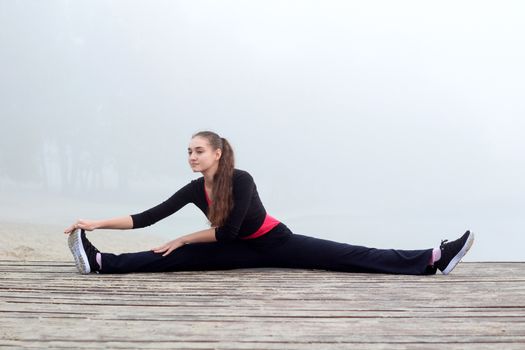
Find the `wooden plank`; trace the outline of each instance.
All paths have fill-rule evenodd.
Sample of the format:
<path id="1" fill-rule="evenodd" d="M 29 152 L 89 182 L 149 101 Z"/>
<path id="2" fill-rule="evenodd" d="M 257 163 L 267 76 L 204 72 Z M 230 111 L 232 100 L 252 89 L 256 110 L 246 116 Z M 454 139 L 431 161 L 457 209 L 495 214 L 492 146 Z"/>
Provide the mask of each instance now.
<path id="1" fill-rule="evenodd" d="M 525 347 L 525 263 L 462 263 L 450 276 L 405 276 L 332 272 L 317 270 L 261 269 L 116 275 L 78 275 L 72 262 L 25 261 L 0 260 L 0 346 L 13 347 L 124 348 L 253 349 L 341 349 L 351 347 L 378 349 L 436 348 L 440 347 L 468 349 L 519 349 Z"/>

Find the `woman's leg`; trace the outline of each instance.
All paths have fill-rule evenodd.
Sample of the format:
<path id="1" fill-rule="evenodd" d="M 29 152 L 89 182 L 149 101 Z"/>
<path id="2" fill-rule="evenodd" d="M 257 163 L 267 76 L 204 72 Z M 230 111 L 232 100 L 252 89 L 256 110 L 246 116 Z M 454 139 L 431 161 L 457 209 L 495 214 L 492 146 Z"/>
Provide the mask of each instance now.
<path id="1" fill-rule="evenodd" d="M 433 250 L 402 250 L 369 248 L 331 241 L 293 233 L 282 223 L 264 236 L 253 240 L 226 242 L 199 243 L 182 246 L 165 257 L 151 251 L 120 254 L 101 253 L 102 259 L 102 273 L 157 272 L 199 270 L 217 270 L 241 268 L 274 267 L 320 269 L 349 272 L 370 272 L 400 274 L 434 274 L 437 268 L 429 266 Z M 92 259 L 84 263 L 91 265 L 97 251 L 83 236 L 81 245 Z M 462 246 L 465 237 L 469 238 L 469 231 L 461 238 L 449 244 L 455 252 L 455 245 Z M 471 240 L 468 245 L 465 251 L 471 246 Z M 74 257 L 77 252 L 72 249 Z"/>
<path id="2" fill-rule="evenodd" d="M 271 259 L 274 266 L 293 268 L 321 269 L 348 272 L 363 272 L 418 275 L 435 273 L 436 269 L 429 266 L 432 254 L 432 249 L 420 250 L 402 250 L 369 248 L 342 243 L 296 234 L 292 234 L 288 240 L 270 250 L 266 251 L 267 259 Z"/>
<path id="3" fill-rule="evenodd" d="M 245 268 L 264 267 L 264 257 L 262 253 L 250 247 L 250 245 L 242 241 L 227 242 L 197 243 L 185 245 L 175 250 L 164 258 L 162 254 L 151 251 L 146 251 L 134 253 L 127 253 L 118 255 L 107 253 L 101 253 L 102 267 L 100 273 L 156 272 L 179 271 L 206 270 L 219 270 L 241 268 Z"/>

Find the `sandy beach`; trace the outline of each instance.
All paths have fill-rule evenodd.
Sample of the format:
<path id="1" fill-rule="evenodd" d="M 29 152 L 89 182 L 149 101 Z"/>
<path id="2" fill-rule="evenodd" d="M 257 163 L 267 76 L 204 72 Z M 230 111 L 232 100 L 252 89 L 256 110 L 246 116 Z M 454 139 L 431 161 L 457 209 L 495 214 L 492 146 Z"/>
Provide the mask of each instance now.
<path id="1" fill-rule="evenodd" d="M 72 261 L 72 257 L 67 245 L 67 236 L 63 233 L 64 227 L 56 225 L 42 224 L 33 224 L 18 222 L 12 222 L 0 221 L 0 259 L 7 260 L 32 261 L 37 260 Z M 104 252 L 121 253 L 148 250 L 165 242 L 166 238 L 156 234 L 148 234 L 143 232 L 130 230 L 123 231 L 117 230 L 99 230 L 87 233 L 90 240 L 98 249 Z"/>

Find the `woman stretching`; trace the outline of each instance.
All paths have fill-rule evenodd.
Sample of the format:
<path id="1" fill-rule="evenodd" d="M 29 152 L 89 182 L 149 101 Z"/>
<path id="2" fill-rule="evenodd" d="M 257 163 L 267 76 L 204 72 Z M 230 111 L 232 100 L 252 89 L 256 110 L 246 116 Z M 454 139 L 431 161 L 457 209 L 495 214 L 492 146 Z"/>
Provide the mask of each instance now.
<path id="1" fill-rule="evenodd" d="M 234 153 L 228 141 L 209 131 L 203 131 L 193 135 L 188 148 L 190 166 L 194 172 L 200 172 L 203 176 L 184 186 L 164 202 L 139 214 L 99 221 L 79 220 L 64 231 L 68 235 L 68 243 L 80 274 L 87 274 L 91 272 L 105 273 L 155 272 L 270 267 L 320 269 L 338 271 L 422 275 L 435 273 L 438 268 L 444 275 L 450 273 L 470 248 L 475 236 L 469 231 L 453 242 L 443 241 L 438 248 L 419 250 L 376 249 L 336 242 L 292 233 L 287 226 L 267 213 L 259 197 L 253 178 L 248 172 L 234 168 Z M 97 229 L 129 229 L 142 228 L 153 224 L 176 212 L 189 203 L 193 203 L 206 215 L 211 224 L 211 228 L 183 236 L 148 251 L 120 254 L 102 253 L 91 244 L 86 237 L 85 232 Z"/>

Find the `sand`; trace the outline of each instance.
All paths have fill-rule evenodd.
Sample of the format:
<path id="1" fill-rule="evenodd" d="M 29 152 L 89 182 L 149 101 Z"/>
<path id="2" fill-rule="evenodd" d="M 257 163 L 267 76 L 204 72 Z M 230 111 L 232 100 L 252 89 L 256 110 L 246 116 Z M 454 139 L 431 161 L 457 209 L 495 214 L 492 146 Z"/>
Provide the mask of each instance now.
<path id="1" fill-rule="evenodd" d="M 16 260 L 21 261 L 40 260 L 63 261 L 72 261 L 72 256 L 67 245 L 67 236 L 63 232 L 65 226 L 41 224 L 34 224 L 19 222 L 10 222 L 0 221 L 0 260 Z M 119 253 L 141 251 L 148 250 L 167 242 L 166 238 L 156 234 L 150 234 L 134 230 L 98 230 L 87 233 L 90 240 L 101 252 Z"/>

